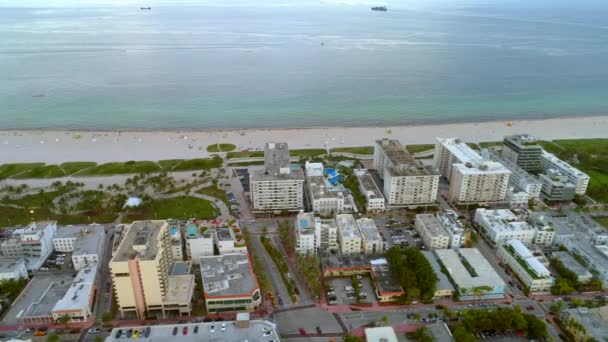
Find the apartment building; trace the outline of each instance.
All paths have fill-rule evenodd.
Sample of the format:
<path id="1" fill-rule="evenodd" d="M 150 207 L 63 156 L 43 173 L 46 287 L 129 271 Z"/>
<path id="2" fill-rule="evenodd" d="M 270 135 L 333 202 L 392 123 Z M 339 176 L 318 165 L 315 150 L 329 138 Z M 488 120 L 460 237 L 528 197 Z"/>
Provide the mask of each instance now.
<path id="1" fill-rule="evenodd" d="M 543 150 L 540 160 L 540 170 L 545 173 L 550 169 L 556 170 L 567 176 L 570 183 L 574 184 L 575 188 L 575 193 L 581 195 L 585 194 L 587 190 L 590 179 L 588 175 L 579 170 L 568 163 L 559 159 L 553 154 Z"/>
<path id="2" fill-rule="evenodd" d="M 186 242 L 187 260 L 191 260 L 192 264 L 198 264 L 200 261 L 200 257 L 214 255 L 214 239 L 212 231 L 207 228 L 199 228 L 193 223 L 189 223 L 186 228 L 186 237 L 185 244 Z"/>
<path id="3" fill-rule="evenodd" d="M 418 232 L 426 248 L 431 249 L 444 249 L 449 248 L 450 237 L 434 214 L 417 214 L 415 220 L 415 228 Z"/>
<path id="4" fill-rule="evenodd" d="M 322 163 L 311 163 L 307 161 L 305 165 L 308 192 L 309 194 L 309 201 L 312 207 L 313 213 L 326 216 L 341 213 L 349 213 L 354 211 L 355 206 L 354 201 L 348 190 L 343 186 L 337 182 L 333 182 L 325 176 L 324 167 Z"/>
<path id="5" fill-rule="evenodd" d="M 95 281 L 97 274 L 97 264 L 91 266 L 87 266 L 81 269 L 72 282 L 62 298 L 59 299 L 53 307 L 52 312 L 53 322 L 60 322 L 65 315 L 69 318 L 68 322 L 71 323 L 85 322 L 93 318 L 93 311 L 95 296 L 97 292 Z"/>
<path id="6" fill-rule="evenodd" d="M 362 238 L 358 227 L 354 217 L 350 214 L 340 214 L 336 215 L 337 235 L 340 252 L 344 255 L 362 254 Z"/>
<path id="7" fill-rule="evenodd" d="M 89 225 L 72 225 L 59 227 L 53 239 L 53 244 L 56 251 L 67 253 L 72 253 L 71 257 L 74 268 L 77 271 L 88 266 L 96 265 L 100 259 L 102 254 L 105 249 L 107 239 L 105 229 L 102 225 L 94 224 Z"/>
<path id="8" fill-rule="evenodd" d="M 377 227 L 372 219 L 368 218 L 361 218 L 356 220 L 357 226 L 359 230 L 361 238 L 361 247 L 362 253 L 368 255 L 372 255 L 382 253 L 383 251 L 384 244 Z"/>
<path id="9" fill-rule="evenodd" d="M 184 261 L 183 243 L 182 234 L 179 226 L 174 226 L 170 226 L 169 231 L 169 235 L 171 247 L 171 254 L 174 261 Z"/>
<path id="10" fill-rule="evenodd" d="M 503 157 L 503 155 L 495 148 L 488 148 L 481 151 L 483 157 L 500 163 L 508 169 L 511 173 L 509 180 L 509 185 L 515 188 L 514 194 L 520 190 L 528 194 L 529 197 L 537 199 L 540 198 L 542 187 L 542 182 L 535 176 L 519 166 L 512 160 Z"/>
<path id="11" fill-rule="evenodd" d="M 380 177 L 384 182 L 384 194 L 389 206 L 407 206 L 433 204 L 436 200 L 440 175 L 436 173 L 429 167 L 424 166 L 420 161 L 418 161 L 396 140 L 383 139 L 375 142 L 374 151 L 374 168 L 377 170 Z"/>
<path id="12" fill-rule="evenodd" d="M 304 208 L 303 198 L 305 177 L 303 172 L 297 165 L 292 167 L 287 143 L 272 143 L 265 143 L 264 159 L 264 170 L 255 170 L 250 173 L 250 178 L 251 200 L 254 212 L 266 212 L 299 211 Z"/>
<path id="13" fill-rule="evenodd" d="M 261 303 L 261 295 L 259 286 L 248 255 L 249 254 L 237 253 L 215 256 L 202 256 L 200 262 L 201 273 L 204 291 L 206 307 L 209 312 L 244 311 L 253 311 L 257 309 Z"/>
<path id="14" fill-rule="evenodd" d="M 504 137 L 503 143 L 502 154 L 503 158 L 512 162 L 522 169 L 528 172 L 535 172 L 540 170 L 540 158 L 543 150 L 541 146 L 536 144 L 536 139 L 526 134 L 518 134 Z"/>
<path id="15" fill-rule="evenodd" d="M 354 172 L 355 176 L 358 178 L 360 191 L 365 196 L 366 202 L 366 212 L 383 212 L 386 210 L 385 199 L 382 193 L 376 184 L 371 175 L 367 169 L 355 169 Z"/>
<path id="16" fill-rule="evenodd" d="M 548 292 L 555 282 L 555 280 L 551 275 L 550 271 L 537 259 L 533 255 L 525 245 L 519 240 L 509 240 L 499 246 L 497 253 L 498 258 L 511 268 L 517 276 L 522 282 L 532 293 L 537 292 Z"/>
<path id="17" fill-rule="evenodd" d="M 488 210 L 483 208 L 478 208 L 475 213 L 474 222 L 482 228 L 483 233 L 494 246 L 498 246 L 503 244 L 510 240 L 518 240 L 527 245 L 531 245 L 534 241 L 535 229 L 528 224 L 524 219 L 514 214 L 511 210 L 505 209 Z"/>
<path id="18" fill-rule="evenodd" d="M 172 256 L 168 221 L 154 220 L 152 221 L 135 221 L 127 228 L 119 245 L 110 262 L 109 266 L 118 308 L 123 317 L 127 314 L 135 315 L 139 319 L 156 315 L 166 317 L 168 312 L 175 312 L 181 315 L 189 315 L 191 311 L 191 304 L 194 286 L 194 276 L 189 273 L 189 263 L 175 263 Z"/>
<path id="19" fill-rule="evenodd" d="M 316 254 L 320 248 L 321 232 L 321 225 L 320 220 L 316 220 L 312 213 L 301 213 L 297 215 L 295 227 L 295 235 L 296 239 L 295 248 L 296 252 L 300 254 Z"/>
<path id="20" fill-rule="evenodd" d="M 214 242 L 219 254 L 236 253 L 247 253 L 247 248 L 244 240 L 241 233 L 239 238 L 235 232 L 235 229 L 241 229 L 234 227 L 217 227 L 213 230 L 214 236 Z"/>
<path id="21" fill-rule="evenodd" d="M 319 222 L 320 222 L 321 232 L 320 252 L 324 253 L 327 252 L 337 252 L 340 248 L 338 242 L 338 231 L 335 219 L 320 219 Z"/>
<path id="22" fill-rule="evenodd" d="M 38 270 L 53 251 L 53 238 L 57 230 L 57 226 L 56 221 L 44 221 L 40 222 L 33 222 L 25 228 L 14 230 L 9 238 L 0 243 L 0 250 L 5 257 L 22 258 L 26 258 L 26 264 L 29 270 Z"/>
<path id="23" fill-rule="evenodd" d="M 483 203 L 504 202 L 511 172 L 500 163 L 485 159 L 459 139 L 449 138 L 436 138 L 434 161 L 434 167 L 439 170 L 441 174 L 449 180 L 450 184 L 448 195 L 450 201 L 458 203 Z"/>
<path id="24" fill-rule="evenodd" d="M 539 179 L 542 184 L 542 188 L 541 192 L 543 200 L 554 202 L 568 202 L 575 198 L 576 192 L 576 185 L 570 182 L 569 177 L 556 169 L 547 169 L 544 173 L 539 175 Z"/>

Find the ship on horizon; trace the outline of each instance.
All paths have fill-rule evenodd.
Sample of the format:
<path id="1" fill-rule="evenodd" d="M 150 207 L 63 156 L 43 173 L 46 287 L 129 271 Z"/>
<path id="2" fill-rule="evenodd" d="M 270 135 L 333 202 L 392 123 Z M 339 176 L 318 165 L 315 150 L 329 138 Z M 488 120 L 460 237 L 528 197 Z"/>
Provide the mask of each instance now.
<path id="1" fill-rule="evenodd" d="M 376 7 L 371 7 L 371 10 L 376 11 L 387 11 L 387 7 L 385 6 L 374 6 Z"/>
<path id="2" fill-rule="evenodd" d="M 151 7 L 140 7 L 140 10 L 150 10 L 153 8 Z"/>

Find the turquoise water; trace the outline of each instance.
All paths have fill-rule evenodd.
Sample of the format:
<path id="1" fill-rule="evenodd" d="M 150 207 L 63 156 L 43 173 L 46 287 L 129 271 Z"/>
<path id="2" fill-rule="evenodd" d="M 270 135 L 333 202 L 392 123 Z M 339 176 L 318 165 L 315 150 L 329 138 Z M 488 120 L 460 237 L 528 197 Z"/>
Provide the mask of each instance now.
<path id="1" fill-rule="evenodd" d="M 385 125 L 608 114 L 608 6 L 601 1 L 572 3 L 557 1 L 522 6 L 518 1 L 495 1 L 491 7 L 476 2 L 450 1 L 421 6 L 418 1 L 388 1 L 389 12 L 371 12 L 368 7 L 376 2 L 342 4 L 323 1 L 240 2 L 184 2 L 150 1 L 62 2 L 62 7 L 48 7 L 49 1 L 3 0 L 0 6 L 0 128 L 146 129 L 342 126 Z M 140 11 L 141 4 L 153 6 L 152 11 Z"/>

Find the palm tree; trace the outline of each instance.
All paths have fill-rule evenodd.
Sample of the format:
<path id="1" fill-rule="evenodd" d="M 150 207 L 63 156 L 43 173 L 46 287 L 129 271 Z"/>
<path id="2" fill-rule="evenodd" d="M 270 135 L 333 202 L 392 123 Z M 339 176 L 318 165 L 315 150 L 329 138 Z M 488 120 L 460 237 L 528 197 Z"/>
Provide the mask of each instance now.
<path id="1" fill-rule="evenodd" d="M 493 288 L 489 286 L 477 286 L 472 288 L 471 287 L 471 292 L 477 297 L 480 302 L 482 298 L 487 292 L 488 292 L 492 290 Z"/>

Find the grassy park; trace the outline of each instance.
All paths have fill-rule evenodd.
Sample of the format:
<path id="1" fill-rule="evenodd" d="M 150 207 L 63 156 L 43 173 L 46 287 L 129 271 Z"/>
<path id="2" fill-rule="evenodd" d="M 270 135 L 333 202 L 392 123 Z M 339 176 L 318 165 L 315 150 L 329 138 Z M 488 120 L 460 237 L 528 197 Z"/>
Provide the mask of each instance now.
<path id="1" fill-rule="evenodd" d="M 216 144 L 210 145 L 207 147 L 207 151 L 215 153 L 220 152 L 230 152 L 235 150 L 236 149 L 236 145 L 227 143 L 222 143 L 224 144 Z"/>
<path id="2" fill-rule="evenodd" d="M 146 204 L 140 207 L 132 209 L 126 214 L 122 221 L 125 222 L 131 222 L 136 220 L 153 219 L 165 219 L 169 218 L 176 219 L 186 219 L 195 217 L 201 219 L 211 219 L 216 217 L 216 210 L 210 201 L 189 196 L 182 196 L 173 198 L 153 200 Z"/>
<path id="3" fill-rule="evenodd" d="M 422 152 L 434 149 L 434 145 L 432 144 L 421 144 L 417 145 L 408 145 L 405 147 L 407 151 L 413 154 L 414 153 Z"/>
<path id="4" fill-rule="evenodd" d="M 228 158 L 226 159 L 246 158 L 253 158 L 264 157 L 264 152 L 262 151 L 239 151 L 235 152 L 228 152 L 226 156 Z"/>
<path id="5" fill-rule="evenodd" d="M 373 154 L 374 149 L 373 146 L 364 146 L 362 147 L 350 147 L 334 148 L 330 149 L 331 154 L 332 153 L 348 153 L 364 155 L 369 155 Z"/>

